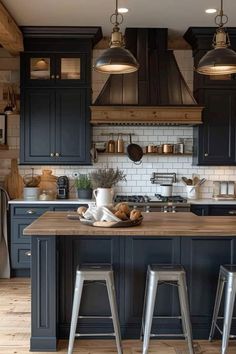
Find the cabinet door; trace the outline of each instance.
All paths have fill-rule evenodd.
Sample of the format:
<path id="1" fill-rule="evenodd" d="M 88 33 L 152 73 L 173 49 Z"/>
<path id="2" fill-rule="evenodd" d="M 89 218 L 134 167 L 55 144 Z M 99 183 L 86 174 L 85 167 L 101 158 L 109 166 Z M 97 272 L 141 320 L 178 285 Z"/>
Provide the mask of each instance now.
<path id="1" fill-rule="evenodd" d="M 91 70 L 89 63 L 87 63 L 85 54 L 72 54 L 65 53 L 61 54 L 56 54 L 55 57 L 56 68 L 55 70 L 56 86 L 64 86 L 62 87 L 68 86 L 72 87 L 75 86 L 88 85 L 90 82 L 90 76 L 89 74 Z"/>
<path id="2" fill-rule="evenodd" d="M 203 114 L 203 125 L 199 127 L 199 165 L 230 165 L 235 164 L 235 132 L 236 110 L 236 103 L 235 105 L 236 94 L 231 90 L 206 90 L 199 98 L 199 103 L 202 103 L 205 107 Z"/>
<path id="3" fill-rule="evenodd" d="M 140 332 L 146 277 L 147 268 L 149 264 L 178 264 L 180 261 L 180 237 L 171 237 L 157 238 L 144 236 L 146 237 L 125 237 L 125 283 L 124 287 L 125 291 L 124 302 L 125 324 L 125 330 L 124 334 L 126 338 L 137 338 Z M 179 304 L 178 295 L 176 287 L 164 284 L 158 287 L 157 299 L 154 312 L 156 316 L 175 316 L 179 314 Z M 153 333 L 176 333 L 181 332 L 181 328 L 179 321 L 156 319 L 153 320 Z"/>
<path id="4" fill-rule="evenodd" d="M 21 56 L 21 86 L 35 86 L 39 87 L 46 86 L 51 86 L 55 84 L 55 60 L 53 54 L 45 53 L 26 53 L 28 54 L 23 53 Z"/>
<path id="5" fill-rule="evenodd" d="M 87 93 L 88 93 L 87 89 L 56 89 L 56 123 L 55 127 L 56 135 L 56 159 L 58 163 L 64 162 L 69 163 L 77 163 L 90 164 L 90 129 Z"/>
<path id="6" fill-rule="evenodd" d="M 236 216 L 236 205 L 218 205 L 216 206 L 209 206 L 209 214 L 207 215 L 218 216 Z"/>
<path id="7" fill-rule="evenodd" d="M 21 163 L 29 163 L 33 164 L 42 163 L 40 164 L 51 163 L 53 159 L 54 161 L 55 143 L 55 94 L 53 90 L 47 89 L 26 89 L 23 94 L 23 98 L 22 102 L 24 102 L 21 123 Z"/>
<path id="8" fill-rule="evenodd" d="M 181 258 L 181 264 L 185 267 L 189 286 L 188 290 L 190 302 L 190 311 L 194 336 L 196 338 L 208 338 L 214 305 L 220 265 L 227 264 L 234 264 L 236 261 L 236 241 L 234 237 L 209 237 L 182 237 Z M 222 315 L 223 304 L 221 307 L 220 316 Z"/>
<path id="9" fill-rule="evenodd" d="M 90 74 L 91 68 L 90 63 L 88 63 L 86 54 L 82 53 L 25 53 L 21 55 L 22 82 L 21 80 L 22 86 L 33 86 L 37 87 L 56 86 L 70 87 L 90 84 Z"/>

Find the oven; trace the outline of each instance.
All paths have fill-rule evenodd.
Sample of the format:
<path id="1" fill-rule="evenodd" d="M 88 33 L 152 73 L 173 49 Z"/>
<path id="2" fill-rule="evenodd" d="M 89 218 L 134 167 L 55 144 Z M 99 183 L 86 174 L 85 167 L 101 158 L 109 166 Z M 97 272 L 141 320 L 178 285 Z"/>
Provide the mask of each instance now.
<path id="1" fill-rule="evenodd" d="M 153 198 L 148 196 L 136 195 L 117 195 L 115 198 L 115 203 L 124 202 L 128 203 L 128 205 L 132 208 L 140 210 L 142 212 L 165 212 L 163 213 L 172 212 L 172 213 L 179 212 L 190 212 L 190 204 L 188 204 L 186 199 L 180 196 L 164 197 L 157 195 Z"/>

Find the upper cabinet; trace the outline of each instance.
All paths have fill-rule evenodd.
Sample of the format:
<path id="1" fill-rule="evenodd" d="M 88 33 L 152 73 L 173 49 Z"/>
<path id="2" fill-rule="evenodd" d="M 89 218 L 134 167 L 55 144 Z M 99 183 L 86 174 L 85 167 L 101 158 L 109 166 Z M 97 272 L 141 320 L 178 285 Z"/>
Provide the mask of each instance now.
<path id="1" fill-rule="evenodd" d="M 87 62 L 87 54 L 65 53 L 59 53 L 55 54 L 49 53 L 28 53 L 21 56 L 24 67 L 24 81 L 27 86 L 59 86 L 63 87 L 68 86 L 81 86 L 86 85 L 90 78 L 90 73 L 88 70 L 90 67 Z"/>
<path id="2" fill-rule="evenodd" d="M 21 111 L 20 160 L 21 164 L 41 164 L 60 165 L 64 164 L 85 165 L 91 164 L 90 154 L 91 144 L 90 119 L 91 91 L 91 76 L 92 48 L 102 37 L 100 28 L 92 27 L 72 28 L 54 27 L 42 28 L 23 28 L 25 52 L 21 54 Z"/>
<path id="3" fill-rule="evenodd" d="M 198 74 L 195 70 L 194 75 L 194 95 L 198 103 L 204 106 L 203 115 L 203 124 L 198 127 L 194 127 L 194 146 L 193 163 L 197 165 L 236 165 L 236 149 L 235 140 L 236 136 L 235 132 L 236 124 L 236 75 L 209 76 Z M 194 67 L 197 67 L 199 61 L 206 52 L 210 50 L 215 30 L 214 28 L 188 28 L 188 30 L 183 37 L 189 42 L 193 49 L 194 63 Z M 236 50 L 236 30 L 228 28 L 232 49 Z"/>

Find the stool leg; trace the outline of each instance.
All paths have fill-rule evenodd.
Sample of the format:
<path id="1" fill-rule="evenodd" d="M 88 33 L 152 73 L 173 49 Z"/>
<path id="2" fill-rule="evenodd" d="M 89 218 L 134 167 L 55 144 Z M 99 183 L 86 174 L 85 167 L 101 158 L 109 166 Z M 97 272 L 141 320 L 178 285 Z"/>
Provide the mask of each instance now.
<path id="1" fill-rule="evenodd" d="M 185 273 L 181 273 L 178 284 L 178 288 L 180 301 L 180 306 L 181 310 L 182 322 L 183 329 L 185 332 L 185 336 L 187 340 L 189 352 L 189 354 L 194 354 L 193 344 L 192 337 L 192 331 L 190 317 L 189 306 L 187 289 L 186 278 Z"/>
<path id="2" fill-rule="evenodd" d="M 84 281 L 80 275 L 77 275 L 76 277 L 76 281 L 75 286 L 73 303 L 72 316 L 71 320 L 70 333 L 68 349 L 68 354 L 72 354 L 73 353 L 73 349 L 75 336 L 78 318 L 81 299 L 83 287 L 83 283 Z"/>
<path id="3" fill-rule="evenodd" d="M 141 321 L 140 339 L 141 340 L 143 340 L 144 325 L 144 321 L 146 308 L 147 292 L 148 281 L 149 277 L 148 278 L 149 273 L 147 270 L 146 281 L 145 286 L 145 290 L 143 304 L 142 323 Z"/>
<path id="4" fill-rule="evenodd" d="M 217 288 L 215 302 L 213 314 L 211 327 L 209 337 L 209 341 L 212 341 L 213 337 L 214 337 L 215 329 L 217 321 L 219 311 L 223 293 L 224 287 L 224 279 L 220 271 L 219 275 Z"/>
<path id="5" fill-rule="evenodd" d="M 156 295 L 157 290 L 158 280 L 156 277 L 151 274 L 150 274 L 146 293 L 147 297 L 145 309 L 144 322 L 144 332 L 143 345 L 143 349 L 142 354 L 148 354 L 149 343 L 152 324 L 154 310 Z"/>
<path id="6" fill-rule="evenodd" d="M 106 281 L 107 288 L 112 317 L 115 336 L 116 341 L 117 349 L 118 354 L 122 354 L 123 353 L 122 348 L 121 337 L 119 320 L 117 304 L 116 300 L 116 296 L 115 289 L 113 273 L 111 272 L 109 276 Z"/>
<path id="7" fill-rule="evenodd" d="M 236 280 L 231 276 L 229 276 L 228 280 L 227 278 L 226 293 L 225 305 L 224 314 L 223 337 L 222 340 L 222 349 L 221 354 L 227 354 L 228 350 L 228 345 L 231 327 L 235 298 L 236 288 Z"/>

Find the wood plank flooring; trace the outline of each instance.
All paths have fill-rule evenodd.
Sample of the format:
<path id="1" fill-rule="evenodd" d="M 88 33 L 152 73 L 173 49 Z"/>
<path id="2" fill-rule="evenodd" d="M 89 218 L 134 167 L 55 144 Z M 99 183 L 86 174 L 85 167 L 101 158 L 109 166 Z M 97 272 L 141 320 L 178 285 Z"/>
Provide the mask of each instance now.
<path id="1" fill-rule="evenodd" d="M 9 280 L 4 280 L 0 279 L 0 354 L 24 354 L 29 353 L 30 325 L 30 284 L 29 279 L 16 278 Z M 114 340 L 76 340 L 74 354 L 117 354 Z M 184 340 L 151 340 L 149 354 L 188 354 Z M 195 354 L 220 354 L 220 342 L 215 340 L 212 344 L 207 341 L 194 341 Z M 141 354 L 141 342 L 138 340 L 123 340 L 124 354 Z M 58 353 L 66 354 L 68 342 L 64 340 L 59 341 Z M 231 341 L 229 348 L 228 354 L 236 354 L 236 341 Z"/>

